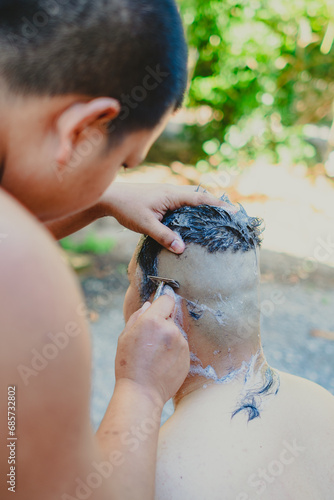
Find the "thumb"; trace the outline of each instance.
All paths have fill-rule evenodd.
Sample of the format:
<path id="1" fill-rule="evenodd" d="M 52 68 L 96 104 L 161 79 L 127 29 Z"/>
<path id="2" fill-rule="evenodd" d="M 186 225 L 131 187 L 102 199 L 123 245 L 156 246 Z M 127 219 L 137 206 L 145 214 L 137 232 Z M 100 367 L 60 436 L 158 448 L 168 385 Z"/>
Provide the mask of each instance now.
<path id="1" fill-rule="evenodd" d="M 131 327 L 144 312 L 148 310 L 151 305 L 151 303 L 149 302 L 145 302 L 140 309 L 133 313 L 129 319 L 126 325 L 127 327 Z"/>
<path id="2" fill-rule="evenodd" d="M 152 221 L 150 226 L 150 230 L 147 234 L 168 250 L 174 253 L 179 254 L 183 253 L 184 249 L 185 249 L 185 245 L 180 236 L 167 227 L 157 220 Z"/>
<path id="3" fill-rule="evenodd" d="M 174 311 L 175 305 L 175 299 L 168 295 L 163 295 L 157 299 L 152 305 L 149 312 L 148 311 L 148 315 L 155 315 L 159 316 L 164 319 L 168 319 L 171 318 Z"/>

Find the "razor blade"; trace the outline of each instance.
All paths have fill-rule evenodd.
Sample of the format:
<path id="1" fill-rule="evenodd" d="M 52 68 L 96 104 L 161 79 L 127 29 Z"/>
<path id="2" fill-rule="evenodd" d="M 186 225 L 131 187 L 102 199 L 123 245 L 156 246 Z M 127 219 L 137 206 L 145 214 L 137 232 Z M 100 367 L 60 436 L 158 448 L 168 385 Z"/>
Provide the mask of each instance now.
<path id="1" fill-rule="evenodd" d="M 167 285 L 171 287 L 173 289 L 178 289 L 181 285 L 175 280 L 170 279 L 161 277 L 153 276 L 148 276 L 149 279 L 155 283 L 159 285 L 154 296 L 153 301 L 153 302 L 159 298 L 163 293 L 164 286 Z"/>

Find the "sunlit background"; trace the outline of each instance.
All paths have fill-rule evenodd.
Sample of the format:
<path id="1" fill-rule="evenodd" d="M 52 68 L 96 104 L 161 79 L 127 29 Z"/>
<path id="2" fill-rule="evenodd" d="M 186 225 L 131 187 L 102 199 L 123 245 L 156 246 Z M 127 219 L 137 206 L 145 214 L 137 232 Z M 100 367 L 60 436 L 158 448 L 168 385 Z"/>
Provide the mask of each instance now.
<path id="1" fill-rule="evenodd" d="M 265 224 L 262 258 L 262 335 L 269 362 L 275 367 L 316 381 L 334 393 L 334 59 L 334 2 L 330 0 L 223 0 L 178 0 L 189 42 L 189 89 L 184 108 L 174 117 L 163 135 L 152 149 L 145 165 L 133 171 L 120 174 L 119 179 L 124 182 L 157 182 L 205 187 L 218 196 L 226 192 L 233 202 L 242 204 L 251 215 L 263 217 Z M 113 389 L 113 366 L 117 336 L 123 328 L 122 305 L 126 284 L 125 270 L 138 237 L 110 220 L 103 220 L 63 242 L 73 265 L 80 273 L 90 312 L 94 350 L 93 420 L 95 427 L 101 418 Z"/>

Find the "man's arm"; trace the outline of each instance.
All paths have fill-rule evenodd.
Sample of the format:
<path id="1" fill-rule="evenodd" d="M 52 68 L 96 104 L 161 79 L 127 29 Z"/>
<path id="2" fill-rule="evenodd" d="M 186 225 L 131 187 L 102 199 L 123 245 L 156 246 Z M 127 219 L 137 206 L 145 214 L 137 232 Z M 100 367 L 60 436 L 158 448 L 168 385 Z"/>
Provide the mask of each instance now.
<path id="1" fill-rule="evenodd" d="M 104 212 L 104 208 L 100 202 L 92 207 L 79 213 L 70 216 L 45 223 L 45 225 L 47 228 L 57 240 L 64 238 L 76 232 L 90 224 L 96 220 L 106 215 Z"/>
<path id="2" fill-rule="evenodd" d="M 108 457 L 110 450 L 118 450 L 120 459 L 112 490 L 117 492 L 116 498 L 124 500 L 148 500 L 154 498 L 157 449 L 161 416 L 163 405 L 176 393 L 180 386 L 180 379 L 184 380 L 189 370 L 189 350 L 187 342 L 180 339 L 180 332 L 171 317 L 175 306 L 174 300 L 167 296 L 159 298 L 153 305 L 146 303 L 143 308 L 132 316 L 119 339 L 116 360 L 116 384 L 114 394 L 97 434 L 104 456 Z M 133 358 L 138 359 L 137 366 L 128 362 Z M 154 363 L 147 363 L 147 357 L 154 359 Z M 163 335 L 163 346 L 159 339 Z M 178 358 L 174 353 L 179 350 Z"/>
<path id="3" fill-rule="evenodd" d="M 71 500 L 92 494 L 96 500 L 153 499 L 155 460 L 157 446 L 158 416 L 164 402 L 183 381 L 189 368 L 189 350 L 186 342 L 168 315 L 175 305 L 170 297 L 162 297 L 146 310 L 142 309 L 133 316 L 120 337 L 116 366 L 116 389 L 97 437 L 93 434 L 90 423 L 90 390 L 91 354 L 89 333 L 82 296 L 72 273 L 64 262 L 52 240 L 30 215 L 9 196 L 0 191 L 0 234 L 5 235 L 0 244 L 0 307 L 1 329 L 0 362 L 1 380 L 4 385 L 16 388 L 17 441 L 16 468 L 16 499 L 33 498 L 37 500 L 54 499 Z M 148 430 L 142 448 L 136 454 L 123 435 L 142 425 Z M 9 472 L 8 449 L 5 444 L 0 449 L 0 467 L 2 478 Z M 0 426 L 6 436 L 7 422 L 7 399 L 3 396 L 0 401 Z M 5 482 L 1 482 L 4 494 L 1 498 L 10 498 Z M 113 468 L 112 473 L 106 472 L 106 460 Z M 150 426 L 153 409 L 156 419 Z M 117 453 L 122 453 L 122 464 Z"/>
<path id="4" fill-rule="evenodd" d="M 124 226 L 136 232 L 149 235 L 166 248 L 176 253 L 182 253 L 184 249 L 184 244 L 176 234 L 160 222 L 167 211 L 176 209 L 186 205 L 195 206 L 203 204 L 224 206 L 232 212 L 237 211 L 234 207 L 201 190 L 197 192 L 193 186 L 179 186 L 156 184 L 145 184 L 113 183 L 107 190 L 95 206 L 80 213 L 58 220 L 47 223 L 48 228 L 56 238 L 60 239 L 79 230 L 100 217 L 113 216 Z"/>

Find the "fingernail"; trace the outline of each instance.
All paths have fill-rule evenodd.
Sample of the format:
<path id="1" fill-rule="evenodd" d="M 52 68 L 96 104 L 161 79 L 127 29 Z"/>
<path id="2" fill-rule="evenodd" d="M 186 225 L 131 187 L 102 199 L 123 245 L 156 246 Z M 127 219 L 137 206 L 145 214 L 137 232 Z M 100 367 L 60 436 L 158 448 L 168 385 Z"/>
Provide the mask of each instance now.
<path id="1" fill-rule="evenodd" d="M 175 296 L 174 290 L 169 285 L 165 285 L 163 289 L 163 295 L 167 295 L 171 297 L 175 300 L 176 297 Z"/>
<path id="2" fill-rule="evenodd" d="M 183 252 L 185 248 L 185 246 L 184 242 L 178 239 L 175 239 L 170 246 L 171 250 L 175 253 L 179 254 Z"/>
<path id="3" fill-rule="evenodd" d="M 147 301 L 147 302 L 144 303 L 141 309 L 143 313 L 144 312 L 151 306 L 151 303 Z"/>

